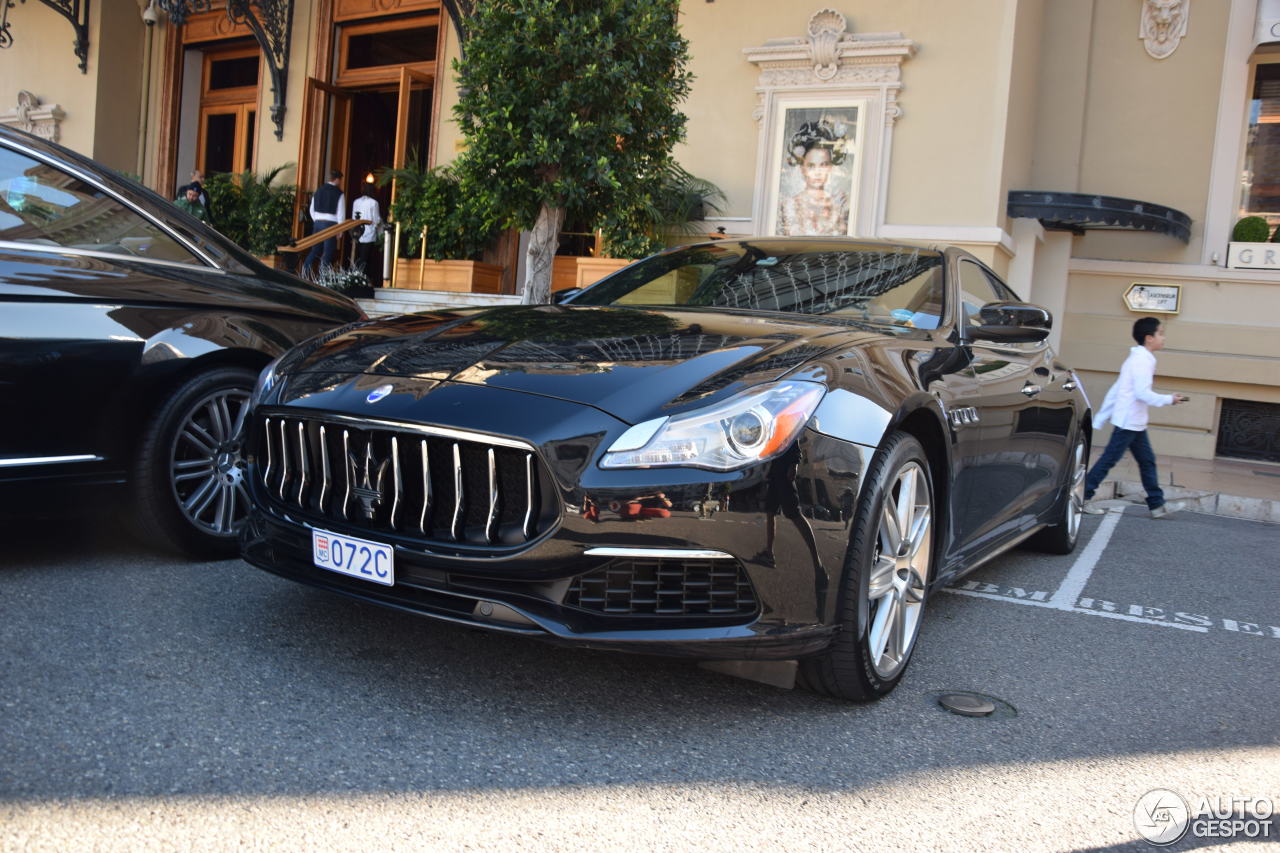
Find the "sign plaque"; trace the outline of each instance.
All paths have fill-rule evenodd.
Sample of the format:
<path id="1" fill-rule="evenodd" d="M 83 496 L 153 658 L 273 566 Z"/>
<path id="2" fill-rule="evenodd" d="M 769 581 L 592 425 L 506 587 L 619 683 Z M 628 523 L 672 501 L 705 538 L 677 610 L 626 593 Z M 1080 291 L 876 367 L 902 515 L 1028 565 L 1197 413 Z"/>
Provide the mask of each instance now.
<path id="1" fill-rule="evenodd" d="M 1134 282 L 1127 290 L 1123 297 L 1128 310 L 1139 313 L 1159 313 L 1176 314 L 1180 312 L 1181 304 L 1180 295 L 1181 285 Z"/>

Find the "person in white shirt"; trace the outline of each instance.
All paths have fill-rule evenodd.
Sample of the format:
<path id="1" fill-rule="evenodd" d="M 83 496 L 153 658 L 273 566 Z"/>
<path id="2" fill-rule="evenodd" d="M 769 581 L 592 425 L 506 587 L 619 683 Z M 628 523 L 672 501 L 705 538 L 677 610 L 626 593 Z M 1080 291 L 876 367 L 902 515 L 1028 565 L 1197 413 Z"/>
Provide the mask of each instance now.
<path id="1" fill-rule="evenodd" d="M 1115 427 L 1104 452 L 1087 474 L 1084 498 L 1089 501 L 1107 474 L 1128 449 L 1138 463 L 1142 482 L 1147 495 L 1147 504 L 1153 518 L 1163 517 L 1169 513 L 1158 479 L 1155 456 L 1147 432 L 1149 407 L 1172 405 L 1186 402 L 1188 398 L 1180 394 L 1158 394 L 1152 388 L 1156 364 L 1155 352 L 1164 348 L 1165 336 L 1163 324 L 1155 317 L 1144 317 L 1134 323 L 1132 336 L 1139 345 L 1132 347 L 1116 381 L 1109 390 L 1096 416 L 1098 428 L 1109 422 Z M 1084 511 L 1097 514 L 1106 510 L 1087 503 Z"/>
<path id="2" fill-rule="evenodd" d="M 376 286 L 381 283 L 381 266 L 373 262 L 379 228 L 381 222 L 379 202 L 369 194 L 367 185 L 362 195 L 352 203 L 352 217 L 369 223 L 357 231 L 356 256 L 356 264 L 364 272 L 370 283 Z"/>
<path id="3" fill-rule="evenodd" d="M 338 185 L 342 177 L 342 171 L 330 170 L 328 182 L 320 187 L 313 195 L 309 209 L 312 222 L 312 235 L 341 222 L 346 218 L 346 208 L 345 197 Z M 312 247 L 303 263 L 301 273 L 306 275 L 314 263 L 319 260 L 321 268 L 331 265 L 336 253 L 337 245 L 337 237 L 331 237 Z"/>

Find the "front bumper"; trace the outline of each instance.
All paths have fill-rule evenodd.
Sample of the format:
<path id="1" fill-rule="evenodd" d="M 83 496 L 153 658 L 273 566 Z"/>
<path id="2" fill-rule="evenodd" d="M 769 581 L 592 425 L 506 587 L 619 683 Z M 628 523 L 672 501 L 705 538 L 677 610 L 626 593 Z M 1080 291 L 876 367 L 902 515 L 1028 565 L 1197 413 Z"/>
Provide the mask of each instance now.
<path id="1" fill-rule="evenodd" d="M 250 444 L 250 484 L 256 504 L 243 532 L 243 555 L 249 563 L 277 575 L 356 598 L 442 620 L 581 646 L 705 659 L 780 660 L 820 652 L 834 637 L 837 590 L 869 450 L 807 429 L 800 438 L 802 460 L 780 487 L 775 462 L 727 473 L 689 469 L 603 470 L 591 462 L 627 425 L 584 407 L 541 401 L 537 410 L 524 410 L 528 451 L 545 462 L 545 475 L 535 490 L 546 513 L 530 535 L 503 536 L 500 511 L 487 547 L 480 526 L 457 525 L 458 545 L 444 540 L 437 526 L 434 541 L 414 540 L 402 524 L 374 531 L 365 523 L 317 513 L 326 503 L 295 498 L 295 478 L 285 490 L 265 467 L 267 443 Z M 380 542 L 395 548 L 396 584 L 387 588 L 316 567 L 312 561 L 312 528 Z M 630 606 L 658 569 L 659 587 L 683 604 L 674 607 Z M 274 445 L 275 460 L 307 458 L 315 466 L 315 444 L 307 457 L 292 438 Z M 611 607 L 615 572 L 632 579 L 622 607 Z M 412 480 L 407 465 L 386 475 L 397 484 Z M 258 415 L 275 419 L 292 411 L 276 407 Z M 315 435 L 291 420 L 288 434 Z M 470 403 L 482 392 L 463 388 Z M 651 562 L 665 552 L 667 560 L 655 569 Z M 364 437 L 352 433 L 351 444 L 363 446 Z M 443 456 L 434 444 L 426 456 Z M 772 537 L 772 556 L 763 553 Z"/>

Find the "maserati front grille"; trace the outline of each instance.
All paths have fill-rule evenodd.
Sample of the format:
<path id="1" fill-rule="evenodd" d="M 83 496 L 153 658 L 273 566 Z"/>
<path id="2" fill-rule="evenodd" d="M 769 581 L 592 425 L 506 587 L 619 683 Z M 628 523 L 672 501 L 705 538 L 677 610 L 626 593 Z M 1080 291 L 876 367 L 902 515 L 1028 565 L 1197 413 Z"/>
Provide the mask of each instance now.
<path id="1" fill-rule="evenodd" d="M 374 533 L 390 534 L 445 545 L 512 547 L 534 540 L 555 524 L 556 504 L 550 479 L 533 448 L 515 440 L 442 428 L 405 426 L 329 416 L 299 417 L 267 415 L 255 426 L 258 483 L 271 504 Z"/>

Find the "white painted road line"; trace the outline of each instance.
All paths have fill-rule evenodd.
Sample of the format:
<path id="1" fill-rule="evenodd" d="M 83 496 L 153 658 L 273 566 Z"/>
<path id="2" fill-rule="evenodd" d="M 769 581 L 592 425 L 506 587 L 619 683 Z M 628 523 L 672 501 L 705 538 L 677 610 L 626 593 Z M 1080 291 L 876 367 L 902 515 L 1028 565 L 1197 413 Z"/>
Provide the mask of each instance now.
<path id="1" fill-rule="evenodd" d="M 1173 611 L 1137 604 L 1124 605 L 1082 595 L 1123 514 L 1120 509 L 1109 511 L 1054 593 L 971 580 L 945 588 L 946 592 L 969 597 L 1019 604 L 1057 611 L 1088 615 L 1141 624 L 1168 627 L 1204 634 L 1217 627 L 1232 633 L 1280 639 L 1280 626 L 1228 619 L 1217 619 L 1193 612 Z"/>
<path id="2" fill-rule="evenodd" d="M 1061 584 L 1050 600 L 1050 605 L 1063 609 L 1072 609 L 1080 599 L 1089 578 L 1108 544 L 1120 520 L 1122 513 L 1118 511 L 1109 511 L 1101 522 L 1085 548 L 1079 555 Z"/>
<path id="3" fill-rule="evenodd" d="M 1065 606 L 1048 601 L 1040 601 L 1028 598 L 995 594 L 960 588 L 948 588 L 946 591 L 960 595 L 1004 602 L 1027 605 L 1064 612 L 1078 613 L 1144 624 L 1176 628 L 1201 633 L 1208 633 L 1208 628 L 1203 626 L 1172 621 L 1164 621 L 1132 615 L 1125 613 L 1088 609 L 1083 607 Z"/>

